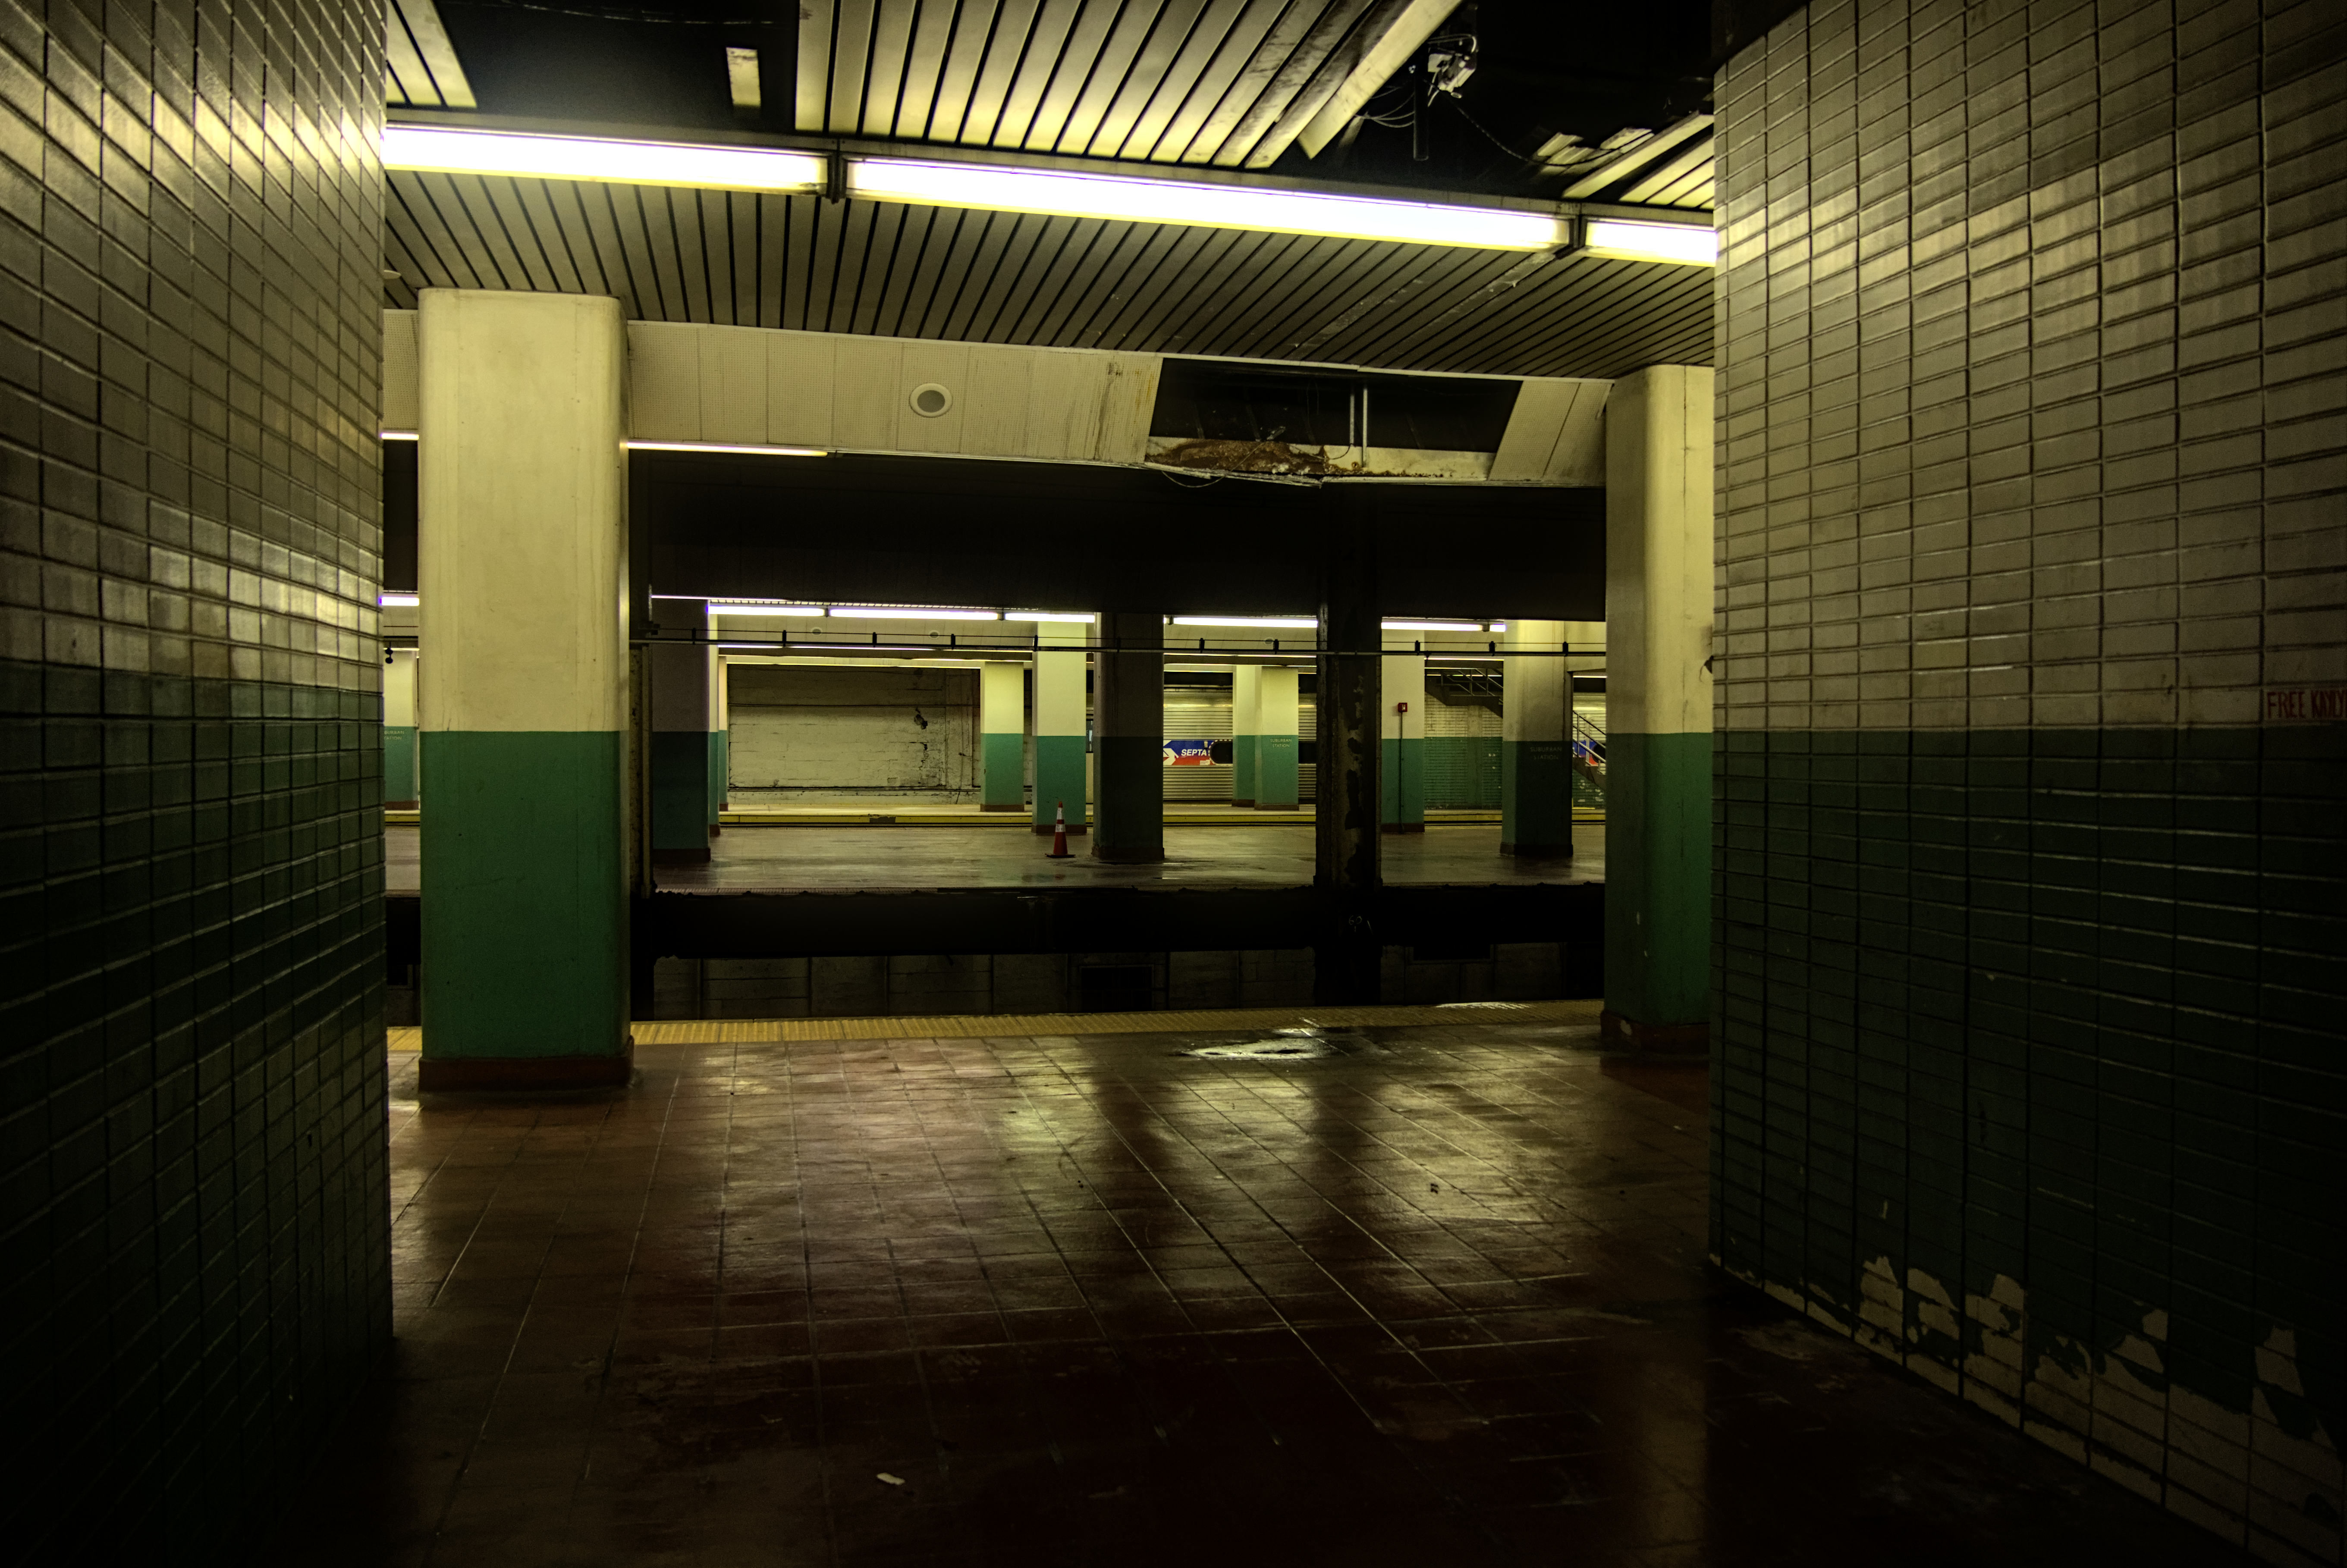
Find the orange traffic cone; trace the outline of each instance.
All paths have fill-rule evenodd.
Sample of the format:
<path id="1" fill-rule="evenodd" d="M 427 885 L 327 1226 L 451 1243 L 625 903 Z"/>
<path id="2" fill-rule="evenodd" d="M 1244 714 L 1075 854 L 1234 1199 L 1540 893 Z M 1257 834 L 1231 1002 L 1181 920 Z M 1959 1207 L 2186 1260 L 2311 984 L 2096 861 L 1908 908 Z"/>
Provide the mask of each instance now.
<path id="1" fill-rule="evenodd" d="M 1064 804 L 1063 799 L 1057 804 L 1052 847 L 1047 856 L 1052 858 L 1064 858 L 1071 857 L 1067 841 Z"/>

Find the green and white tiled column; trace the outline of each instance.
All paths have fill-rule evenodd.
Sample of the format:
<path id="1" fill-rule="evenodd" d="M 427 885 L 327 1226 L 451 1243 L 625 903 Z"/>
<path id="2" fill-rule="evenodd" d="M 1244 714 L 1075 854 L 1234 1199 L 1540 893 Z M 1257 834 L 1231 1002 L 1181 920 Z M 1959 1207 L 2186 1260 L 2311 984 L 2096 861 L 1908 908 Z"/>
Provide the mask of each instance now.
<path id="1" fill-rule="evenodd" d="M 625 466 L 621 416 L 625 345 L 620 302 L 605 297 L 426 289 L 420 299 L 419 634 L 435 654 L 420 670 L 422 786 L 436 813 L 422 845 L 423 1086 L 427 1089 L 569 1088 L 626 1082 L 630 1070 L 626 764 Z"/>
<path id="2" fill-rule="evenodd" d="M 1254 805 L 1260 810 L 1295 811 L 1299 805 L 1298 671 L 1291 666 L 1262 666 L 1257 687 Z"/>
<path id="3" fill-rule="evenodd" d="M 990 812 L 1013 812 L 1025 809 L 1026 665 L 999 661 L 985 662 L 979 669 L 980 809 Z"/>
<path id="4" fill-rule="evenodd" d="M 721 815 L 726 807 L 730 778 L 730 705 L 729 668 L 723 655 L 712 651 L 711 698 L 712 717 L 709 736 L 709 827 L 713 837 L 721 831 Z"/>
<path id="5" fill-rule="evenodd" d="M 1037 622 L 1032 711 L 1034 759 L 1033 827 L 1037 835 L 1052 833 L 1056 814 L 1063 805 L 1069 832 L 1085 834 L 1088 825 L 1088 686 L 1090 624 L 1072 621 Z"/>
<path id="6" fill-rule="evenodd" d="M 663 598 L 652 600 L 653 618 L 661 636 L 678 640 L 644 648 L 650 678 L 652 855 L 656 864 L 708 862 L 717 785 L 711 774 L 715 759 L 715 653 L 708 640 L 709 613 L 704 600 Z"/>
<path id="7" fill-rule="evenodd" d="M 1390 834 L 1424 832 L 1427 793 L 1427 771 L 1425 661 L 1409 632 L 1384 634 L 1385 653 L 1381 661 L 1380 781 L 1382 830 Z"/>
<path id="8" fill-rule="evenodd" d="M 1259 703 L 1262 671 L 1259 666 L 1244 663 L 1234 666 L 1232 719 L 1233 806 L 1252 807 L 1255 803 L 1258 782 L 1259 745 Z"/>
<path id="9" fill-rule="evenodd" d="M 1501 739 L 1501 853 L 1532 857 L 1568 857 L 1573 854 L 1570 756 L 1571 679 L 1563 656 L 1564 624 L 1560 621 L 1510 620 L 1503 647 L 1512 652 L 1505 664 Z"/>
<path id="10" fill-rule="evenodd" d="M 1699 1050 L 1708 1042 L 1713 717 L 1712 682 L 1714 437 L 1711 369 L 1657 365 L 1615 382 L 1607 406 L 1607 683 L 1605 1028 L 1609 1039 L 1643 1049 Z"/>
<path id="11" fill-rule="evenodd" d="M 416 702 L 417 651 L 405 648 L 389 651 L 383 673 L 383 804 L 388 807 L 409 808 L 418 804 Z"/>

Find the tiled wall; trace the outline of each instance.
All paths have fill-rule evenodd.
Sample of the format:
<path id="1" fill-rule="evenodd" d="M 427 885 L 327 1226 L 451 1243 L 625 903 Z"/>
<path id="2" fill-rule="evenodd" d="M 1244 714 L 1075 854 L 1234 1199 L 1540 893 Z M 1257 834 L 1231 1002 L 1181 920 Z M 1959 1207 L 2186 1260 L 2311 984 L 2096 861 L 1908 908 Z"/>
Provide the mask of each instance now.
<path id="1" fill-rule="evenodd" d="M 2187 1518 L 2280 1563 L 2342 1561 L 2342 1153 L 2347 1145 L 2346 725 L 2307 723 L 2285 693 L 2347 688 L 2347 38 L 2336 4 L 2045 4 L 1820 0 L 1732 59 L 1722 77 L 1716 927 L 1716 1246 L 1726 1266 Z"/>
<path id="2" fill-rule="evenodd" d="M 375 595 L 382 6 L 345 3 L 0 5 L 0 1149 L 10 1464 L 4 1530 L 13 1561 L 195 1562 L 251 1532 L 387 1337 L 389 1290 L 382 1040 Z"/>

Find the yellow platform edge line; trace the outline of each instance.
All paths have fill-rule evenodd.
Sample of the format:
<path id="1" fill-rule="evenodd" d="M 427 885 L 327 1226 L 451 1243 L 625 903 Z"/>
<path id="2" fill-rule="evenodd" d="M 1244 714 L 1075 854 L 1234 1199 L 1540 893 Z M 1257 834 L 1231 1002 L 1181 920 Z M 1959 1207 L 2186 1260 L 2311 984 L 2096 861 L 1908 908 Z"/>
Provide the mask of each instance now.
<path id="1" fill-rule="evenodd" d="M 1389 1004 L 1264 1009 L 1199 1009 L 1116 1013 L 1071 1013 L 795 1020 L 719 1020 L 638 1021 L 630 1029 L 638 1046 L 811 1042 L 860 1040 L 904 1040 L 1165 1033 L 1294 1027 L 1375 1027 L 1524 1023 L 1597 1023 L 1604 1001 L 1589 999 L 1535 1001 L 1500 1007 Z M 399 1025 L 386 1030 L 391 1051 L 420 1051 L 422 1029 Z"/>

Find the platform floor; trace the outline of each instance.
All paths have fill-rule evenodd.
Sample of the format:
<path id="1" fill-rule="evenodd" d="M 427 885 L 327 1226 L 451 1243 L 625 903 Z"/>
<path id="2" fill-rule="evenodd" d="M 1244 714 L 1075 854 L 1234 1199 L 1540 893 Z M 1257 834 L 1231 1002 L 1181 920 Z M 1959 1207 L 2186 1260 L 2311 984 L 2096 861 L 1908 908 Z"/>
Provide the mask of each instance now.
<path id="1" fill-rule="evenodd" d="M 2188 1525 L 1706 1268 L 1705 1069 L 1603 1059 L 1589 1020 L 1328 1030 L 645 1044 L 631 1090 L 539 1105 L 416 1095 L 414 1055 L 392 1061 L 395 1344 L 259 1563 L 363 1568 L 960 1564 L 1663 1568 L 1741 1564 L 2225 1565 L 2249 1561 Z"/>
<path id="2" fill-rule="evenodd" d="M 1072 839 L 1070 860 L 1048 859 L 1049 839 L 990 827 L 731 827 L 712 841 L 712 860 L 704 865 L 664 865 L 658 868 L 659 886 L 675 891 L 830 891 L 1039 886 L 1299 886 L 1312 882 L 1315 831 L 1309 825 L 1242 827 L 1167 827 L 1167 861 L 1143 866 L 1112 865 L 1090 858 L 1087 839 Z M 1494 825 L 1443 825 L 1383 838 L 1385 880 L 1391 885 L 1523 885 L 1604 881 L 1605 833 L 1601 824 L 1574 828 L 1575 854 L 1565 860 L 1532 860 L 1499 854 L 1500 828 Z M 386 888 L 395 894 L 419 891 L 418 826 L 393 825 L 385 828 Z"/>

